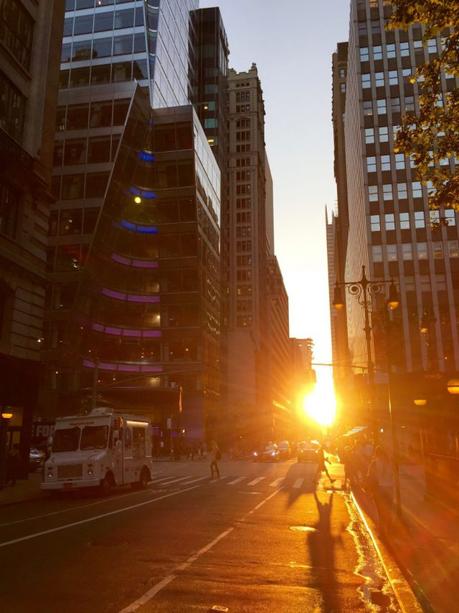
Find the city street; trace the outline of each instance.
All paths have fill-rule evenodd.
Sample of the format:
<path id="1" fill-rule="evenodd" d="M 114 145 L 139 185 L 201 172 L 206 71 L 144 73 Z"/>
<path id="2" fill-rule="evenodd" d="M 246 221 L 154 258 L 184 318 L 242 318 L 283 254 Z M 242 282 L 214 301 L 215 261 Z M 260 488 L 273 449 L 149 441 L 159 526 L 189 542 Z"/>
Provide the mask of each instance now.
<path id="1" fill-rule="evenodd" d="M 121 490 L 107 499 L 86 495 L 30 501 L 0 508 L 0 561 L 2 572 L 0 599 L 2 612 L 112 612 L 145 611 L 178 612 L 218 610 L 244 612 L 353 611 L 368 610 L 371 602 L 387 610 L 399 610 L 396 598 L 369 536 L 347 494 L 341 491 L 341 465 L 333 465 L 331 471 L 337 478 L 331 489 L 327 477 L 322 478 L 316 493 L 314 486 L 315 465 L 290 460 L 276 464 L 257 464 L 250 462 L 221 462 L 221 480 L 209 480 L 207 461 L 157 463 L 153 481 L 146 491 Z"/>

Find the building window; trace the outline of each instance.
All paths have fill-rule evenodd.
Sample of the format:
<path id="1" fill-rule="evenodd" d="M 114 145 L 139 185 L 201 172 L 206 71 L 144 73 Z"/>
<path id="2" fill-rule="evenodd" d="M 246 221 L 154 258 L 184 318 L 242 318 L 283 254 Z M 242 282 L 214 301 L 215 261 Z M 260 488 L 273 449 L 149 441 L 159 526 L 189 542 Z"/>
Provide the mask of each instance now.
<path id="1" fill-rule="evenodd" d="M 240 91 L 236 93 L 236 101 L 237 103 L 244 102 L 250 102 L 250 91 Z"/>
<path id="2" fill-rule="evenodd" d="M 380 159 L 381 159 L 381 170 L 384 171 L 390 171 L 391 169 L 391 164 L 390 155 L 382 155 Z"/>
<path id="3" fill-rule="evenodd" d="M 413 255 L 412 244 L 410 243 L 404 243 L 401 245 L 402 249 L 402 259 L 405 260 L 411 260 L 413 259 Z"/>
<path id="4" fill-rule="evenodd" d="M 405 169 L 405 158 L 404 154 L 396 154 L 395 157 L 395 165 L 397 170 L 401 170 Z"/>
<path id="5" fill-rule="evenodd" d="M 364 62 L 365 61 L 369 61 L 369 51 L 368 47 L 364 47 L 360 48 L 360 61 Z"/>
<path id="6" fill-rule="evenodd" d="M 391 214 L 385 214 L 385 227 L 386 231 L 395 230 L 395 221 L 394 214 L 390 213 Z"/>
<path id="7" fill-rule="evenodd" d="M 375 142 L 375 138 L 374 129 L 372 128 L 366 128 L 365 131 L 365 143 L 368 144 L 372 144 Z"/>
<path id="8" fill-rule="evenodd" d="M 389 138 L 388 137 L 388 127 L 386 126 L 384 127 L 379 127 L 378 132 L 379 130 L 379 140 L 381 143 L 384 142 L 388 142 Z"/>
<path id="9" fill-rule="evenodd" d="M 408 199 L 407 184 L 405 183 L 400 183 L 398 184 L 397 185 L 397 192 L 398 200 Z"/>
<path id="10" fill-rule="evenodd" d="M 412 194 L 413 198 L 422 198 L 422 187 L 420 182 L 412 182 Z"/>
<path id="11" fill-rule="evenodd" d="M 370 217 L 370 221 L 371 231 L 373 232 L 377 232 L 381 230 L 380 220 L 380 216 L 378 215 L 371 215 Z"/>
<path id="12" fill-rule="evenodd" d="M 427 243 L 425 242 L 417 242 L 416 245 L 417 256 L 419 260 L 427 260 L 428 258 L 428 250 Z"/>
<path id="13" fill-rule="evenodd" d="M 405 230 L 410 228 L 410 222 L 409 213 L 401 213 L 399 214 L 400 224 L 400 228 L 401 230 Z"/>
<path id="14" fill-rule="evenodd" d="M 383 59 L 382 47 L 380 46 L 374 46 L 373 49 L 373 57 L 375 61 Z M 378 25 L 378 31 L 379 29 L 379 22 Z"/>
<path id="15" fill-rule="evenodd" d="M 436 39 L 429 39 L 427 42 L 427 49 L 429 54 L 433 54 L 438 52 L 437 43 Z"/>
<path id="16" fill-rule="evenodd" d="M 449 241 L 448 242 L 448 253 L 450 258 L 459 258 L 459 241 L 457 240 L 451 240 Z"/>
<path id="17" fill-rule="evenodd" d="M 16 234 L 19 205 L 20 202 L 19 193 L 7 184 L 3 183 L 0 186 L 0 233 L 10 237 L 10 238 L 14 238 Z"/>
<path id="18" fill-rule="evenodd" d="M 340 85 L 340 89 L 341 93 L 345 93 L 346 91 L 346 83 L 341 83 Z"/>
<path id="19" fill-rule="evenodd" d="M 372 156 L 368 157 L 367 156 L 366 162 L 367 160 L 367 171 L 368 173 L 372 173 L 377 171 L 376 162 L 376 157 Z"/>
<path id="20" fill-rule="evenodd" d="M 393 195 L 392 184 L 385 184 L 382 186 L 383 190 L 383 200 L 388 201 L 386 200 L 391 200 L 393 199 Z"/>
<path id="21" fill-rule="evenodd" d="M 381 245 L 373 245 L 372 248 L 372 256 L 373 262 L 382 262 L 383 260 L 382 247 Z"/>
<path id="22" fill-rule="evenodd" d="M 415 211 L 414 216 L 415 224 L 415 228 L 419 229 L 421 228 L 425 228 L 425 215 L 423 211 Z"/>
<path id="23" fill-rule="evenodd" d="M 373 108 L 372 101 L 370 100 L 363 102 L 363 110 L 364 116 L 372 116 L 373 114 Z"/>
<path id="24" fill-rule="evenodd" d="M 251 266 L 252 264 L 252 259 L 251 255 L 237 255 L 237 265 L 240 266 Z"/>
<path id="25" fill-rule="evenodd" d="M 245 141 L 250 140 L 250 131 L 240 131 L 236 132 L 236 141 Z"/>
<path id="26" fill-rule="evenodd" d="M 407 42 L 401 42 L 400 45 L 400 56 L 402 57 L 409 56 L 410 54 L 409 43 Z"/>
<path id="27" fill-rule="evenodd" d="M 340 68 L 339 71 L 339 77 L 342 79 L 344 79 L 346 75 L 345 70 L 344 68 Z"/>
<path id="28" fill-rule="evenodd" d="M 373 202 L 378 201 L 378 186 L 376 185 L 372 185 L 368 186 L 368 197 L 370 202 Z"/>
<path id="29" fill-rule="evenodd" d="M 393 261 L 397 261 L 398 257 L 397 256 L 397 245 L 395 244 L 387 244 L 386 247 L 387 260 L 390 262 Z"/>
<path id="30" fill-rule="evenodd" d="M 391 70 L 393 71 L 389 71 L 388 75 L 389 81 L 389 85 L 398 85 L 398 74 L 396 70 Z"/>
<path id="31" fill-rule="evenodd" d="M 415 110 L 414 97 L 412 96 L 407 96 L 409 97 L 405 97 L 405 111 L 413 111 Z"/>
<path id="32" fill-rule="evenodd" d="M 443 247 L 443 243 L 439 241 L 432 242 L 433 254 L 434 259 L 443 259 L 444 255 Z"/>
<path id="33" fill-rule="evenodd" d="M 5 46 L 18 62 L 25 68 L 29 69 L 32 47 L 34 22 L 28 13 L 17 0 L 5 0 L 1 3 L 0 10 L 0 39 Z"/>
<path id="34" fill-rule="evenodd" d="M 397 98 L 392 98 L 390 99 L 391 111 L 393 113 L 399 113 L 401 110 L 400 102 L 400 98 L 396 97 Z"/>
<path id="35" fill-rule="evenodd" d="M 379 99 L 375 102 L 377 102 L 377 114 L 379 115 L 383 115 L 387 113 L 387 104 L 386 99 Z"/>
<path id="36" fill-rule="evenodd" d="M 386 47 L 386 54 L 387 58 L 395 58 L 396 56 L 396 48 L 395 44 L 387 44 Z"/>
<path id="37" fill-rule="evenodd" d="M 452 209 L 447 209 L 445 210 L 444 211 L 444 215 L 445 223 L 449 226 L 456 226 L 456 218 L 455 211 Z"/>
<path id="38" fill-rule="evenodd" d="M 0 71 L 0 127 L 14 139 L 19 142 L 22 140 L 26 106 L 26 99 L 12 83 Z"/>
<path id="39" fill-rule="evenodd" d="M 376 87 L 383 87 L 384 85 L 384 73 L 382 72 L 376 72 L 375 75 L 375 81 Z"/>
<path id="40" fill-rule="evenodd" d="M 362 89 L 370 89 L 371 87 L 371 75 L 369 74 L 363 74 L 361 75 Z"/>

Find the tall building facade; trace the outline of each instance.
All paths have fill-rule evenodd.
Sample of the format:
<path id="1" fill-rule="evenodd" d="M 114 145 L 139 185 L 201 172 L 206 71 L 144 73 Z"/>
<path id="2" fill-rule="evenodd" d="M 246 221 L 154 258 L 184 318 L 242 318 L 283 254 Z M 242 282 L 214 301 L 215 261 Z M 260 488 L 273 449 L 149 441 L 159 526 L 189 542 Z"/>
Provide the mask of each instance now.
<path id="1" fill-rule="evenodd" d="M 423 42 L 424 31 L 421 25 L 410 27 L 408 31 L 386 31 L 385 26 L 391 6 L 381 0 L 352 0 L 351 13 L 345 119 L 345 138 L 349 217 L 350 221 L 346 265 L 346 280 L 360 279 L 361 265 L 366 264 L 371 279 L 395 279 L 400 290 L 400 307 L 395 313 L 390 351 L 383 325 L 383 300 L 375 302 L 372 314 L 377 366 L 384 367 L 388 351 L 392 356 L 395 370 L 402 372 L 434 371 L 451 372 L 459 370 L 459 350 L 457 317 L 459 290 L 459 257 L 457 215 L 452 209 L 428 210 L 428 187 L 420 182 L 411 161 L 394 148 L 394 139 L 403 114 L 407 111 L 417 111 L 419 103 L 419 88 L 410 79 L 417 67 L 436 55 L 441 44 L 440 35 Z M 365 364 L 366 356 L 362 331 L 362 309 L 354 298 L 348 300 L 349 338 L 353 361 Z M 446 74 L 442 81 L 443 95 L 458 85 L 457 79 Z M 427 320 L 428 333 L 419 334 Z M 455 165 L 454 158 L 443 163 Z"/>
<path id="2" fill-rule="evenodd" d="M 37 404 L 39 382 L 41 377 L 40 357 L 44 332 L 45 298 L 47 285 L 46 270 L 46 246 L 49 209 L 53 199 L 50 192 L 54 130 L 58 82 L 58 64 L 64 8 L 61 2 L 23 2 L 19 0 L 7 0 L 0 5 L 0 372 L 0 405 L 12 405 L 11 443 L 20 441 L 22 452 L 26 458 L 32 416 Z"/>
<path id="3" fill-rule="evenodd" d="M 189 47 L 192 25 L 190 11 L 197 8 L 198 0 L 168 0 L 142 2 L 135 0 L 120 3 L 83 0 L 68 0 L 65 5 L 64 37 L 62 46 L 59 97 L 54 154 L 53 190 L 56 200 L 50 216 L 49 246 L 47 259 L 52 288 L 49 297 L 46 356 L 48 365 L 42 400 L 42 412 L 54 412 L 60 392 L 69 388 L 68 375 L 60 369 L 61 349 L 68 318 L 74 303 L 79 281 L 87 256 L 131 103 L 137 84 L 148 88 L 150 104 L 156 108 L 189 104 L 194 69 Z"/>
<path id="4" fill-rule="evenodd" d="M 67 339 L 69 351 L 78 347 L 73 360 L 76 366 L 68 372 L 74 379 L 77 402 L 88 390 L 92 398 L 96 396 L 131 410 L 136 407 L 149 414 L 156 425 L 166 430 L 168 418 L 185 431 L 187 439 L 202 440 L 215 434 L 219 413 L 219 371 L 220 325 L 219 266 L 220 172 L 199 121 L 191 106 L 150 110 L 146 90 L 138 88 L 132 104 L 78 294 L 78 316 Z M 158 400 L 169 388 L 182 390 L 182 413 L 158 406 Z"/>
<path id="5" fill-rule="evenodd" d="M 348 52 L 348 43 L 338 43 L 336 52 L 332 55 L 332 113 L 334 140 L 334 172 L 337 188 L 337 209 L 331 213 L 331 219 L 329 223 L 326 213 L 328 265 L 330 296 L 333 296 L 333 289 L 335 282 L 344 282 L 345 272 L 348 234 L 349 230 L 349 215 L 347 197 L 347 186 L 344 125 L 344 117 L 346 98 L 346 87 Z M 335 382 L 338 386 L 349 377 L 349 361 L 346 314 L 345 310 L 337 311 L 333 309 L 330 298 L 332 342 L 332 350 Z"/>

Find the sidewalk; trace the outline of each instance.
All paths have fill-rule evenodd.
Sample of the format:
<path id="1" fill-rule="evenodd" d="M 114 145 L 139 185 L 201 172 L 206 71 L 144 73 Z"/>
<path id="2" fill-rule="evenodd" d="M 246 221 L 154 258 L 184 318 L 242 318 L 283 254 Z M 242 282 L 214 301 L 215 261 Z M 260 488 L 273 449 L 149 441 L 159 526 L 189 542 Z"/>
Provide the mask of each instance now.
<path id="1" fill-rule="evenodd" d="M 411 582 L 416 593 L 423 606 L 424 610 L 449 613 L 457 608 L 456 590 L 459 583 L 459 511 L 456 507 L 432 498 L 427 495 L 423 465 L 416 464 L 405 464 L 400 467 L 400 480 L 402 515 L 398 518 L 395 513 L 387 532 L 386 544 Z M 377 515 L 373 502 L 367 493 L 359 488 L 354 488 L 354 494 L 366 513 L 377 523 Z"/>
<path id="2" fill-rule="evenodd" d="M 15 486 L 8 486 L 0 490 L 0 506 L 12 505 L 17 503 L 40 498 L 44 496 L 44 494 L 40 489 L 40 485 L 42 478 L 41 470 L 33 473 L 29 473 L 27 480 L 18 480 Z"/>

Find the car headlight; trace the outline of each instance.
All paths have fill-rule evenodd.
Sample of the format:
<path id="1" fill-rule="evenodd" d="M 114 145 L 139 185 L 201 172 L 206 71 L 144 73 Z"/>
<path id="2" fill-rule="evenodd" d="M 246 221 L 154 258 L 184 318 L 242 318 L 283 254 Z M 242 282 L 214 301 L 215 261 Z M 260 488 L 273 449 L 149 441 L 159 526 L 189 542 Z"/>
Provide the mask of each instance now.
<path id="1" fill-rule="evenodd" d="M 94 474 L 94 468 L 92 464 L 89 464 L 87 467 L 87 473 L 89 476 L 93 476 Z"/>
<path id="2" fill-rule="evenodd" d="M 54 478 L 54 468 L 52 467 L 47 467 L 47 478 L 51 478 L 50 479 Z"/>
<path id="3" fill-rule="evenodd" d="M 255 451 L 254 453 L 253 451 L 253 456 L 257 457 L 258 455 L 259 454 Z"/>

